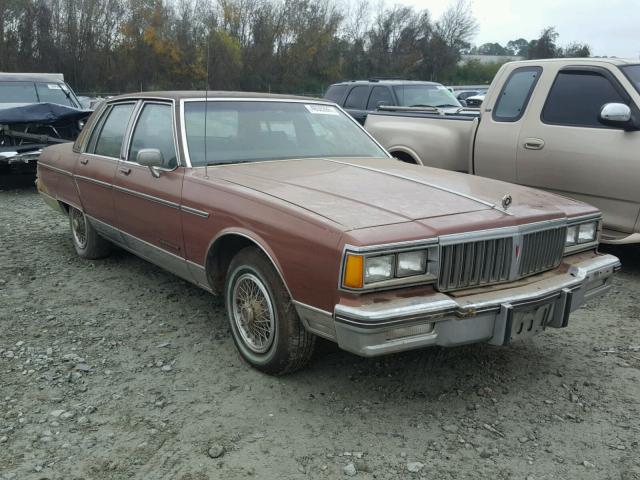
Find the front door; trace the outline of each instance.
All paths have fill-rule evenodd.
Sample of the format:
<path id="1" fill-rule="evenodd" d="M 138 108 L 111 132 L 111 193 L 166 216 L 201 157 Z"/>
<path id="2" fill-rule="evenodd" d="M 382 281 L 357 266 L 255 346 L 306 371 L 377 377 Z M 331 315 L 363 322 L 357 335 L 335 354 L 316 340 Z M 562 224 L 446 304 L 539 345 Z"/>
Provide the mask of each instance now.
<path id="1" fill-rule="evenodd" d="M 184 169 L 178 165 L 177 152 L 175 141 L 173 107 L 171 103 L 148 101 L 141 104 L 131 135 L 124 161 L 120 161 L 117 167 L 113 184 L 115 212 L 115 225 L 121 230 L 126 246 L 141 256 L 181 276 L 188 277 L 184 251 L 180 210 Z M 144 149 L 154 149 L 159 151 L 159 164 L 150 169 L 137 163 L 138 154 Z"/>
<path id="2" fill-rule="evenodd" d="M 75 180 L 79 191 L 83 209 L 86 215 L 102 223 L 95 226 L 105 235 L 111 236 L 100 227 L 104 224 L 113 225 L 114 211 L 112 191 L 112 184 L 121 152 L 122 144 L 129 121 L 135 106 L 134 102 L 127 103 L 117 103 L 107 107 L 93 129 L 85 152 L 81 153 L 75 172 Z"/>
<path id="3" fill-rule="evenodd" d="M 621 103 L 630 104 L 631 100 L 611 73 L 599 68 L 572 68 L 559 70 L 548 82 L 553 81 L 547 99 L 539 99 L 532 112 L 535 121 L 525 122 L 520 132 L 517 155 L 517 182 L 526 185 L 551 190 L 596 206 L 603 212 L 605 228 L 614 232 L 631 233 L 637 220 L 640 208 L 640 197 L 638 186 L 640 175 L 640 131 L 629 132 L 601 124 L 598 119 L 602 106 L 607 103 Z"/>

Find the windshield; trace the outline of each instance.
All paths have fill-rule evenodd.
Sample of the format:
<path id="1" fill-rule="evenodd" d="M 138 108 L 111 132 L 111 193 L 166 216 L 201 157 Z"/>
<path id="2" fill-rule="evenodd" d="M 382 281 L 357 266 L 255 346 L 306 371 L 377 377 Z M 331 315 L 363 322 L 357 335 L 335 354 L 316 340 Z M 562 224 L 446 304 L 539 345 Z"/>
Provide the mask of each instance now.
<path id="1" fill-rule="evenodd" d="M 401 85 L 393 87 L 399 102 L 399 106 L 414 107 L 461 107 L 461 105 L 452 93 L 445 87 L 441 85 L 430 85 L 425 84 L 421 85 Z"/>
<path id="2" fill-rule="evenodd" d="M 636 90 L 640 93 L 640 65 L 631 65 L 627 66 L 621 67 L 621 69 L 632 83 Z"/>
<path id="3" fill-rule="evenodd" d="M 54 103 L 66 106 L 77 108 L 78 104 L 73 99 L 73 94 L 65 84 L 59 83 L 34 82 L 24 81 L 0 81 L 0 103 L 13 103 L 17 104 L 26 103 Z"/>
<path id="4" fill-rule="evenodd" d="M 209 101 L 206 110 L 206 136 L 205 131 L 205 101 L 185 102 L 185 126 L 189 155 L 192 166 L 196 166 L 277 159 L 331 157 L 387 157 L 386 153 L 360 128 L 348 117 L 334 106 L 324 104 L 262 101 Z"/>

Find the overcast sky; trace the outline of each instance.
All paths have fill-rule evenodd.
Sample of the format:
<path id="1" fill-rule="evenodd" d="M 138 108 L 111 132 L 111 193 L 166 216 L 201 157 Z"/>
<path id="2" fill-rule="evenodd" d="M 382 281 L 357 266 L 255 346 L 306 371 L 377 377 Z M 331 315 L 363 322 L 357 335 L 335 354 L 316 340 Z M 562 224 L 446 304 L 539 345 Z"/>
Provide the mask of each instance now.
<path id="1" fill-rule="evenodd" d="M 510 40 L 522 37 L 528 40 L 538 37 L 542 29 L 548 26 L 555 26 L 560 36 L 558 41 L 561 46 L 574 42 L 585 42 L 592 47 L 592 55 L 625 57 L 636 59 L 640 57 L 640 0 L 471 0 L 471 4 L 480 28 L 474 42 L 478 45 L 488 42 L 497 42 L 503 45 Z M 395 3 L 409 5 L 421 9 L 427 8 L 436 19 L 450 5 L 450 0 L 387 0 L 388 6 Z"/>

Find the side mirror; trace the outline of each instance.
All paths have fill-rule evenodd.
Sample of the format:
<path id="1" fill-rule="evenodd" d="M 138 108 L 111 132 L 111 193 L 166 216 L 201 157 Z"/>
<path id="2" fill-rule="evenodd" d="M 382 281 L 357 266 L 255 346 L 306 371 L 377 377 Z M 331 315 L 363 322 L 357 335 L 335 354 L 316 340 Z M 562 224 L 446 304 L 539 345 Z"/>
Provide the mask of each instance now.
<path id="1" fill-rule="evenodd" d="M 458 100 L 462 107 L 466 107 L 468 106 L 466 100 L 462 99 L 460 99 Z"/>
<path id="2" fill-rule="evenodd" d="M 150 170 L 153 176 L 157 178 L 160 174 L 156 167 L 160 167 L 163 165 L 164 161 L 162 153 L 159 149 L 151 148 L 147 148 L 139 150 L 139 151 L 136 157 L 136 162 L 143 166 L 147 166 Z"/>
<path id="3" fill-rule="evenodd" d="M 599 117 L 600 123 L 610 126 L 623 128 L 626 130 L 633 130 L 637 129 L 633 122 L 631 109 L 628 105 L 620 103 L 606 103 L 601 109 Z"/>

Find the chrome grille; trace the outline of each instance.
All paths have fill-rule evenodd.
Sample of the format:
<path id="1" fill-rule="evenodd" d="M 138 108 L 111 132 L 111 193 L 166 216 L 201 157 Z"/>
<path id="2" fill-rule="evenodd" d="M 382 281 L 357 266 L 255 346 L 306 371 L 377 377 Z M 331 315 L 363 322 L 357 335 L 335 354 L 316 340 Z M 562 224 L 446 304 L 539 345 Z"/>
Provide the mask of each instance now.
<path id="1" fill-rule="evenodd" d="M 566 227 L 545 230 L 526 234 L 523 234 L 521 255 L 518 273 L 520 277 L 529 275 L 551 269 L 559 265 L 563 257 L 566 233 Z"/>
<path id="2" fill-rule="evenodd" d="M 513 241 L 511 237 L 501 238 L 441 246 L 440 257 L 440 274 L 437 288 L 442 291 L 473 287 L 487 284 L 498 283 L 509 280 L 513 255 Z"/>

